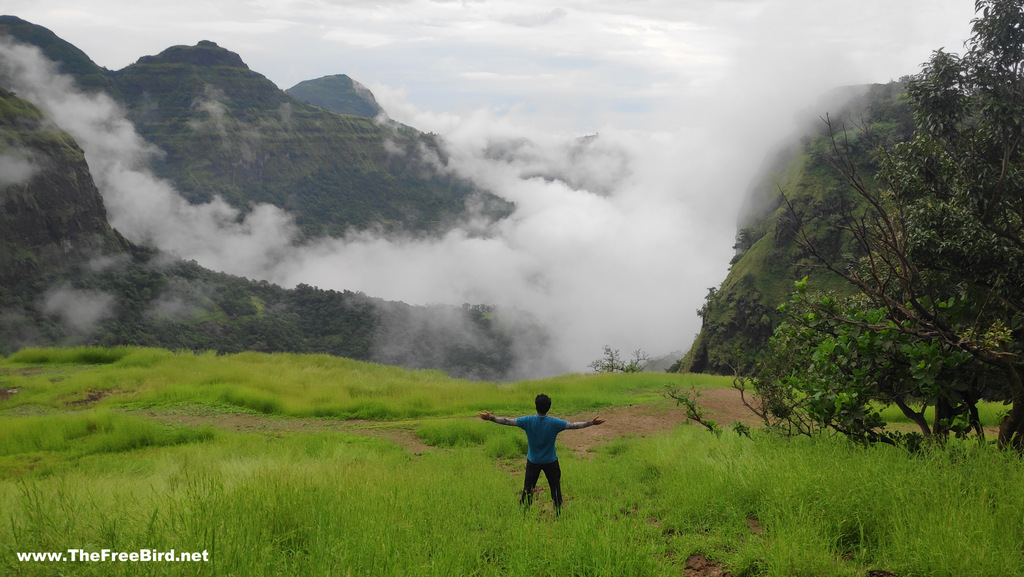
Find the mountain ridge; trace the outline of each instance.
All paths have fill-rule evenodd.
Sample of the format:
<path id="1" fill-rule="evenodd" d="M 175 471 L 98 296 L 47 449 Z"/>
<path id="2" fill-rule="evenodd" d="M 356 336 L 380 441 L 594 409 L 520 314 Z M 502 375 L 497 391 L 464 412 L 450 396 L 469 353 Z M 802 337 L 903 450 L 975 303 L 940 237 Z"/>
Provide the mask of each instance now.
<path id="1" fill-rule="evenodd" d="M 543 330 L 526 316 L 484 305 L 412 306 L 348 291 L 325 290 L 304 285 L 291 289 L 204 269 L 193 261 L 179 260 L 154 248 L 133 244 L 110 227 L 104 205 L 81 147 L 38 108 L 0 86 L 0 204 L 0 355 L 29 346 L 67 345 L 135 345 L 194 350 L 324 353 L 415 368 L 439 369 L 457 377 L 496 381 L 518 377 L 525 361 L 538 362 L 543 358 Z M 193 49 L 172 47 L 170 53 L 126 67 L 124 75 L 163 67 L 188 74 L 197 72 L 196 61 L 208 72 L 229 70 L 258 80 L 242 86 L 267 88 L 248 95 L 272 109 L 275 99 L 332 127 L 355 127 L 341 135 L 349 140 L 393 138 L 394 128 L 377 126 L 372 119 L 341 115 L 304 104 L 259 80 L 259 76 L 214 43 L 206 41 Z M 16 18 L 0 20 L 0 30 L 15 26 L 23 38 L 32 33 L 48 39 L 50 53 L 68 51 L 67 45 Z M 135 88 L 122 77 L 103 69 L 124 102 L 143 97 L 145 89 L 124 95 L 119 87 Z M 413 147 L 433 137 L 410 132 L 405 136 Z M 88 58 L 77 60 L 78 72 L 94 73 Z M 261 120 L 256 116 L 232 119 L 241 125 Z M 197 111 L 210 117 L 216 108 Z M 406 173 L 403 178 L 413 182 L 415 175 Z M 67 72 L 67 63 L 58 63 L 58 68 Z M 523 342 L 521 334 L 534 335 Z M 260 109 L 254 104 L 244 112 Z"/>
<path id="2" fill-rule="evenodd" d="M 240 55 L 205 39 L 194 46 L 176 45 L 113 72 L 97 66 L 84 53 L 46 29 L 12 16 L 0 17 L 0 35 L 7 34 L 22 42 L 37 45 L 57 66 L 88 90 L 103 90 L 122 105 L 139 134 L 163 152 L 149 161 L 156 176 L 168 180 L 189 203 L 207 203 L 216 195 L 245 214 L 261 203 L 272 204 L 292 215 L 304 239 L 344 235 L 352 229 L 441 235 L 471 207 L 485 218 L 499 219 L 510 214 L 513 205 L 444 168 L 448 157 L 440 138 L 394 122 L 378 122 L 366 115 L 341 114 L 291 96 L 245 64 Z"/>

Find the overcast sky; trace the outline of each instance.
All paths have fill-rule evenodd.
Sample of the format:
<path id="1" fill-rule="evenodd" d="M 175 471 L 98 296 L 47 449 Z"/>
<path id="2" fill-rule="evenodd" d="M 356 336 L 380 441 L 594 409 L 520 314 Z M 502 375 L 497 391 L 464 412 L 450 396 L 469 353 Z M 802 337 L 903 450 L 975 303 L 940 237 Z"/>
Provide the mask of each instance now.
<path id="1" fill-rule="evenodd" d="M 836 86 L 893 80 L 916 71 L 935 48 L 960 52 L 973 16 L 972 0 L 595 0 L 562 2 L 504 1 L 193 0 L 116 2 L 112 0 L 7 0 L 1 10 L 48 28 L 87 53 L 97 64 L 115 70 L 171 46 L 210 40 L 239 54 L 248 66 L 284 88 L 322 75 L 346 73 L 371 89 L 392 118 L 444 137 L 453 151 L 453 166 L 519 206 L 514 217 L 482 234 L 468 228 L 428 242 L 361 235 L 327 241 L 290 256 L 288 266 L 268 267 L 265 254 L 281 255 L 280 247 L 253 246 L 239 252 L 237 242 L 207 243 L 235 247 L 233 254 L 206 254 L 169 241 L 163 246 L 212 267 L 292 285 L 302 282 L 411 302 L 486 302 L 519 308 L 549 321 L 567 368 L 582 371 L 606 343 L 627 352 L 639 347 L 655 355 L 688 348 L 700 324 L 696 314 L 709 287 L 719 285 L 727 272 L 737 217 L 750 181 L 771 149 L 830 110 L 822 95 Z M 499 161 L 483 153 L 489 146 L 530 142 Z M 582 152 L 574 148 L 579 136 L 597 133 L 601 136 Z M 529 178 L 538 174 L 563 174 L 563 182 Z M 272 236 L 259 233 L 242 238 L 241 244 Z M 131 221 L 115 207 L 111 221 Z M 237 255 L 254 254 L 252 265 Z"/>
<path id="2" fill-rule="evenodd" d="M 461 113 L 481 107 L 521 108 L 571 130 L 598 130 L 608 122 L 647 127 L 659 125 L 658 116 L 690 98 L 704 96 L 737 75 L 762 74 L 767 82 L 809 84 L 812 88 L 837 83 L 884 82 L 915 70 L 933 49 L 943 46 L 957 52 L 966 36 L 973 11 L 973 0 L 582 0 L 558 2 L 527 0 L 448 1 L 444 0 L 193 0 L 120 2 L 112 0 L 6 0 L 3 10 L 48 28 L 85 51 L 100 65 L 114 70 L 173 45 L 211 40 L 240 54 L 249 66 L 284 88 L 326 74 L 346 73 L 368 86 L 382 84 L 401 91 L 408 101 L 428 111 Z"/>

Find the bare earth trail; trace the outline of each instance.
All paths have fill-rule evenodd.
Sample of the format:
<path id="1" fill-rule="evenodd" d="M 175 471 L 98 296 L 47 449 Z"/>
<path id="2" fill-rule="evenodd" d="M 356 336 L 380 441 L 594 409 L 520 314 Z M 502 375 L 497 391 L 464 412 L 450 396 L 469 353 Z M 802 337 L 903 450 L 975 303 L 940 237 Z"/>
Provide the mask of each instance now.
<path id="1" fill-rule="evenodd" d="M 235 432 L 277 434 L 300 432 L 343 432 L 384 438 L 404 447 L 415 454 L 421 454 L 431 448 L 420 440 L 415 431 L 418 420 L 379 422 L 374 421 L 291 418 L 245 414 L 193 413 L 163 413 L 145 412 L 144 415 L 164 424 L 196 427 L 206 425 Z M 674 400 L 666 399 L 654 404 L 641 404 L 607 408 L 596 412 L 567 415 L 551 414 L 570 421 L 590 420 L 598 415 L 607 421 L 599 426 L 568 432 L 559 436 L 559 442 L 570 448 L 577 455 L 586 455 L 592 449 L 613 439 L 624 436 L 641 437 L 669 431 L 687 421 L 684 409 L 676 407 Z M 737 421 L 753 426 L 759 424 L 758 420 L 742 403 L 736 390 L 727 388 L 703 389 L 697 402 L 705 409 L 706 416 L 724 426 Z"/>
<path id="2" fill-rule="evenodd" d="M 598 415 L 607 421 L 599 426 L 567 432 L 559 436 L 559 442 L 569 447 L 578 455 L 587 453 L 591 448 L 618 437 L 628 436 L 641 437 L 670 431 L 679 425 L 687 422 L 685 409 L 676 407 L 676 402 L 667 398 L 659 403 L 608 408 L 592 414 L 586 413 L 559 417 L 571 421 L 589 420 Z M 738 421 L 750 426 L 760 425 L 760 421 L 742 402 L 738 391 L 731 388 L 702 389 L 697 403 L 704 409 L 706 417 L 715 421 L 723 427 Z"/>

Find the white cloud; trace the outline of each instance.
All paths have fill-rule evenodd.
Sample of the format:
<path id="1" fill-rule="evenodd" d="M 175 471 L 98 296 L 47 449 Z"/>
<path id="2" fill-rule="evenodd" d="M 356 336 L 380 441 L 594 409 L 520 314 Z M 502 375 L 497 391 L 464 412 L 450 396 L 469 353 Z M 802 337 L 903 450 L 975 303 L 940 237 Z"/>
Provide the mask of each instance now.
<path id="1" fill-rule="evenodd" d="M 117 104 L 103 94 L 85 94 L 77 91 L 68 77 L 55 74 L 54 68 L 35 47 L 0 42 L 0 77 L 20 96 L 40 107 L 59 126 L 70 133 L 84 150 L 93 177 L 104 198 L 111 225 L 133 241 L 151 244 L 186 258 L 193 258 L 212 269 L 258 277 L 254 272 L 270 269 L 284 256 L 297 231 L 290 216 L 270 205 L 258 205 L 240 221 L 238 211 L 218 197 L 206 204 L 192 205 L 179 195 L 170 183 L 156 178 L 146 169 L 146 160 L 158 151 L 138 135 Z"/>
<path id="2" fill-rule="evenodd" d="M 32 160 L 28 154 L 17 150 L 8 150 L 0 154 L 0 187 L 4 187 L 17 184 L 27 184 L 31 179 L 39 170 L 37 164 Z"/>
<path id="3" fill-rule="evenodd" d="M 42 309 L 46 314 L 58 317 L 64 326 L 73 334 L 77 336 L 87 336 L 95 330 L 100 322 L 114 315 L 114 296 L 99 291 L 76 289 L 69 286 L 60 286 L 48 290 L 43 296 Z"/>

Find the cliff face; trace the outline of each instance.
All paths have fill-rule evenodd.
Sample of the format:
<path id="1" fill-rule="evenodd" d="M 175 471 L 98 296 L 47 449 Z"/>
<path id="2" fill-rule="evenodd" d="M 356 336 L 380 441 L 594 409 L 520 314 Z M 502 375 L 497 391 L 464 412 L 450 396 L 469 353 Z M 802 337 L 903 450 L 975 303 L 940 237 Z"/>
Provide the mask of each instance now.
<path id="1" fill-rule="evenodd" d="M 22 278 L 43 270 L 68 268 L 91 256 L 126 251 L 126 241 L 109 226 L 102 199 L 93 181 L 82 151 L 70 136 L 46 122 L 40 110 L 0 87 L 0 219 L 0 283 Z"/>
<path id="2" fill-rule="evenodd" d="M 801 224 L 818 250 L 837 263 L 857 250 L 841 230 L 843 212 L 858 202 L 830 164 L 831 141 L 823 122 L 817 128 L 783 150 L 766 168 L 749 193 L 750 214 L 738 232 L 734 255 L 728 275 L 719 288 L 712 289 L 699 313 L 703 326 L 689 352 L 673 368 L 682 372 L 701 372 L 721 374 L 746 373 L 753 367 L 757 353 L 764 348 L 782 318 L 777 306 L 789 300 L 795 282 L 806 276 L 814 289 L 848 294 L 853 289 L 814 260 L 795 239 Z M 846 88 L 840 98 L 846 103 L 829 110 L 814 111 L 816 115 L 829 113 L 839 142 L 848 147 L 851 159 L 867 179 L 877 171 L 877 148 L 908 139 L 913 131 L 912 115 L 903 98 L 905 87 L 899 83 Z"/>

